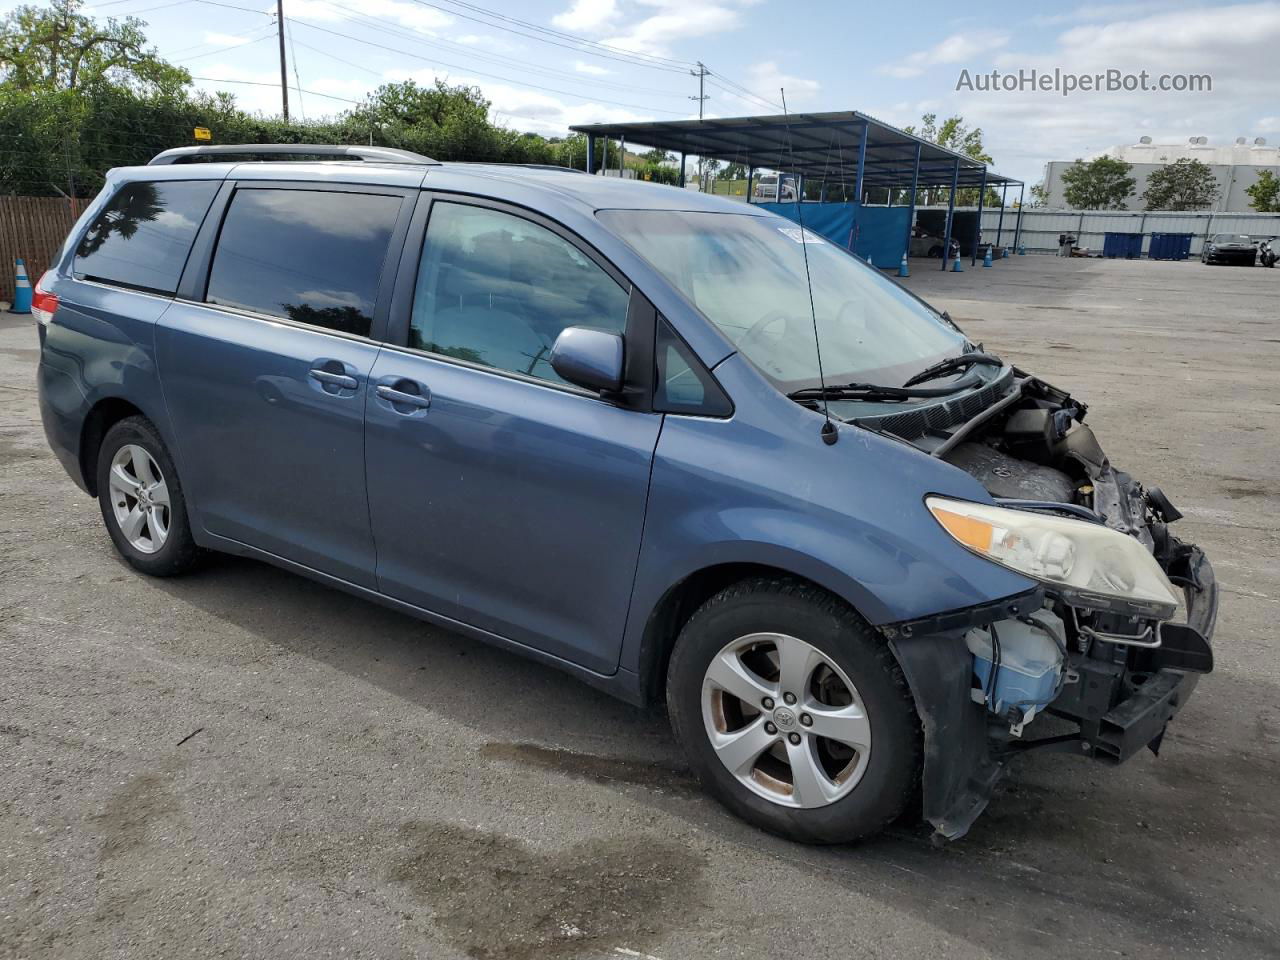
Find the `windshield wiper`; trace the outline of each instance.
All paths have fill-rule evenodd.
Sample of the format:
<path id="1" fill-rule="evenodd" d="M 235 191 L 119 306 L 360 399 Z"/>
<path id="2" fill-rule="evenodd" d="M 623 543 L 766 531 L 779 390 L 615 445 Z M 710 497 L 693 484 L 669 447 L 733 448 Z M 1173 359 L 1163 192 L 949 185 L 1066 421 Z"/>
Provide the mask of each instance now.
<path id="1" fill-rule="evenodd" d="M 981 352 L 967 352 L 960 355 L 948 358 L 931 365 L 905 381 L 902 387 L 907 388 L 939 377 L 954 370 L 980 365 L 1002 366 L 1004 361 L 993 355 Z"/>
<path id="2" fill-rule="evenodd" d="M 787 394 L 790 399 L 803 403 L 821 400 L 856 400 L 872 402 L 897 402 L 910 399 L 947 396 L 975 386 L 977 375 L 967 374 L 947 387 L 930 388 L 910 386 L 896 387 L 864 383 L 853 383 L 800 389 Z"/>

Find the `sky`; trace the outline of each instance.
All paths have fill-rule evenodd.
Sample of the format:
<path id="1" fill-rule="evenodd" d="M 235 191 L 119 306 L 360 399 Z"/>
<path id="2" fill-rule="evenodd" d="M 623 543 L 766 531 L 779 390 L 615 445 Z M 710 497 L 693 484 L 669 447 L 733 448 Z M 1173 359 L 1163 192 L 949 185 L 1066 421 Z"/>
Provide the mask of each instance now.
<path id="1" fill-rule="evenodd" d="M 776 113 L 782 87 L 791 111 L 858 110 L 897 126 L 917 122 L 925 112 L 960 116 L 981 129 L 996 171 L 1034 184 L 1048 160 L 1072 160 L 1150 135 L 1156 143 L 1184 143 L 1192 135 L 1227 144 L 1240 137 L 1280 142 L 1280 93 L 1275 66 L 1280 47 L 1280 2 L 1241 3 L 1137 2 L 1079 3 L 933 2 L 857 4 L 844 0 L 397 0 L 284 0 L 289 68 L 292 112 L 311 118 L 335 114 L 386 81 L 443 79 L 478 86 L 492 102 L 493 119 L 513 128 L 555 136 L 574 123 L 697 117 L 695 61 L 707 65 L 705 114 L 720 117 Z M 247 110 L 279 113 L 279 62 L 272 0 L 91 0 L 85 11 L 99 17 L 137 15 L 162 56 L 189 69 L 201 89 L 230 91 Z M 1191 92 L 982 90 L 976 76 L 1034 70 L 1090 75 L 1101 72 L 1209 75 L 1212 89 Z M 17 5 L 0 0 L 0 12 Z"/>

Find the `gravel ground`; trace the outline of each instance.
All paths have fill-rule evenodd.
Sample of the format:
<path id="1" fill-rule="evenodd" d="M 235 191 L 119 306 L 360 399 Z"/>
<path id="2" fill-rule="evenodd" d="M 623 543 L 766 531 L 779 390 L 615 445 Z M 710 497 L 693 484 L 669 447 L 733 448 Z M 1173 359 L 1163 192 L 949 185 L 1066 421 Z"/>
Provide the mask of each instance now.
<path id="1" fill-rule="evenodd" d="M 1280 438 L 1280 271 L 1183 264 L 1019 258 L 953 276 L 918 260 L 908 286 L 947 309 L 985 346 L 1081 396 L 1113 462 L 1160 485 L 1186 514 L 1178 531 L 1209 550 L 1224 590 L 1216 644 L 1218 666 L 1171 729 L 1159 759 L 1145 753 L 1118 770 L 1066 755 L 1024 757 L 967 839 L 936 848 L 924 827 L 905 826 L 860 847 L 805 848 L 762 835 L 735 820 L 695 790 L 660 713 L 629 708 L 553 672 L 255 562 L 222 558 L 182 581 L 145 580 L 114 555 L 94 503 L 75 490 L 43 443 L 33 383 L 38 350 L 29 318 L 0 317 L 0 934 L 0 957 L 182 957 L 685 958 L 740 957 L 1280 957 L 1280 699 L 1280 660 L 1272 627 L 1280 616 L 1280 491 L 1275 480 Z"/>

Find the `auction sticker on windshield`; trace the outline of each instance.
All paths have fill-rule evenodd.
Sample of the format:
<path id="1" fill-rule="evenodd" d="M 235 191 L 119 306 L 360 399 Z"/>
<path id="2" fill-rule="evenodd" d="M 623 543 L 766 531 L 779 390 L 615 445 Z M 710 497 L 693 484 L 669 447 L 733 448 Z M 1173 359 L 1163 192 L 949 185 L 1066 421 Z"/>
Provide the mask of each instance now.
<path id="1" fill-rule="evenodd" d="M 825 242 L 825 238 L 806 228 L 792 227 L 777 227 L 778 231 L 790 239 L 797 244 L 806 243 L 821 243 Z"/>

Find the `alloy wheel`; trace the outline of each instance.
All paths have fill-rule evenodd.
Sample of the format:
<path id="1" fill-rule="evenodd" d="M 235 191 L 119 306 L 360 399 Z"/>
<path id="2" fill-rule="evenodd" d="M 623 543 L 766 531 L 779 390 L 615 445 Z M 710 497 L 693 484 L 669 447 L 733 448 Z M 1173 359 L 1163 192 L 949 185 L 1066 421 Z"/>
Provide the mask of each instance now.
<path id="1" fill-rule="evenodd" d="M 871 726 L 863 703 L 852 681 L 829 656 L 802 639 L 779 633 L 759 633 L 742 636 L 728 644 L 710 661 L 702 685 L 702 712 L 706 734 L 719 760 L 746 788 L 772 802 L 788 807 L 813 808 L 832 804 L 852 791 L 865 773 L 871 750 Z"/>
<path id="2" fill-rule="evenodd" d="M 116 522 L 129 545 L 141 553 L 152 554 L 161 549 L 168 537 L 170 520 L 170 496 L 166 481 L 155 460 L 144 448 L 136 444 L 126 444 L 119 449 L 113 457 L 108 477 L 111 504 Z"/>

